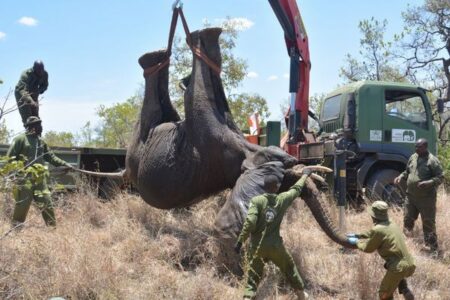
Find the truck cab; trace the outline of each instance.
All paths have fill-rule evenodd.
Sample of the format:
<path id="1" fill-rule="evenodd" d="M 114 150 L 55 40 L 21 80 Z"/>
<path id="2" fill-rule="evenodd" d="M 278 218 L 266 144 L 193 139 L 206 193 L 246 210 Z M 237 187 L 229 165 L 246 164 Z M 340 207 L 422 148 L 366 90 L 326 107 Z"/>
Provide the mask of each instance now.
<path id="1" fill-rule="evenodd" d="M 420 138 L 426 138 L 429 142 L 429 149 L 431 153 L 436 154 L 436 131 L 433 124 L 431 106 L 425 90 L 418 86 L 402 83 L 363 81 L 350 84 L 337 89 L 326 96 L 320 114 L 321 133 L 320 138 L 325 144 L 324 150 L 325 161 L 332 163 L 335 157 L 335 152 L 341 150 L 347 153 L 345 157 L 347 194 L 350 198 L 357 198 L 364 193 L 374 197 L 396 202 L 401 202 L 401 191 L 393 185 L 393 179 L 403 171 L 410 156 L 414 151 L 415 142 Z"/>

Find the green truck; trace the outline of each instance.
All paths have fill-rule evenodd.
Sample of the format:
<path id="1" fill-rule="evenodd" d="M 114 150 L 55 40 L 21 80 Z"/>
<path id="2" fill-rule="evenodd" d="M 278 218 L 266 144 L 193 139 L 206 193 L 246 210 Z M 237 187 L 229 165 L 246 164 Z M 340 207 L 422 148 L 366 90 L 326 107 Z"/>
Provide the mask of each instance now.
<path id="1" fill-rule="evenodd" d="M 125 169 L 125 165 L 126 149 L 95 148 L 83 147 L 51 147 L 55 154 L 62 159 L 70 163 L 74 166 L 78 168 L 90 171 L 109 172 L 114 172 Z M 124 188 L 124 182 L 116 179 L 93 177 L 86 178 L 96 190 L 99 197 L 107 199 L 112 197 L 117 190 Z M 70 172 L 71 173 L 60 172 L 50 165 L 51 177 L 52 182 L 64 185 L 67 190 L 75 190 L 79 187 L 80 173 Z M 0 144 L 0 156 L 5 156 L 10 145 Z"/>
<path id="2" fill-rule="evenodd" d="M 436 155 L 437 147 L 437 137 L 435 127 L 433 123 L 431 106 L 425 89 L 409 84 L 386 82 L 363 81 L 350 84 L 340 88 L 327 95 L 324 101 L 319 118 L 320 134 L 317 142 L 305 148 L 309 154 L 304 156 L 306 161 L 320 159 L 335 170 L 334 180 L 331 180 L 338 199 L 361 200 L 363 195 L 367 195 L 373 198 L 379 198 L 396 203 L 402 203 L 402 187 L 394 186 L 393 181 L 405 168 L 410 155 L 414 152 L 416 139 L 425 138 L 429 141 L 429 151 Z"/>

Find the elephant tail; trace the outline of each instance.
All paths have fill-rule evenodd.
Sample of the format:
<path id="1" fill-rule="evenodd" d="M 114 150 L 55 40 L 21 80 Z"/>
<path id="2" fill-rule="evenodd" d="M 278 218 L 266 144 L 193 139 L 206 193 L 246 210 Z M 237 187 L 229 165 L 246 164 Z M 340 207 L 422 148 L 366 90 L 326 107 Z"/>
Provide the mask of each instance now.
<path id="1" fill-rule="evenodd" d="M 99 177 L 109 178 L 116 179 L 124 179 L 127 177 L 126 174 L 126 170 L 122 170 L 118 172 L 101 172 L 89 171 L 76 168 L 74 170 L 80 173 L 92 176 Z"/>

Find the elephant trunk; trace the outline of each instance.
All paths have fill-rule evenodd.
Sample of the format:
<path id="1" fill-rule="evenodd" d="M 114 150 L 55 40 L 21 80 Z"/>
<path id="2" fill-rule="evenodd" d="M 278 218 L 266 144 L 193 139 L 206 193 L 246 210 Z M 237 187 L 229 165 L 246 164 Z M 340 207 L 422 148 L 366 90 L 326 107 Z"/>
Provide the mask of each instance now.
<path id="1" fill-rule="evenodd" d="M 327 210 L 324 206 L 321 201 L 321 196 L 319 191 L 316 186 L 311 179 L 308 179 L 304 190 L 304 195 L 302 195 L 302 199 L 304 200 L 311 211 L 314 217 L 320 226 L 330 239 L 331 239 L 335 242 L 347 248 L 355 249 L 357 247 L 349 243 L 346 238 L 335 226 L 335 224 L 332 220 Z"/>

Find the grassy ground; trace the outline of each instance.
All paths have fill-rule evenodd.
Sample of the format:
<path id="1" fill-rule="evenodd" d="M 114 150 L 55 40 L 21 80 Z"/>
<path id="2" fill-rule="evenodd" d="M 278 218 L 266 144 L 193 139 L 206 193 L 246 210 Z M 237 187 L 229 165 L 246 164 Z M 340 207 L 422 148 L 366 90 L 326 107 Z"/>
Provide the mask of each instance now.
<path id="1" fill-rule="evenodd" d="M 3 238 L 2 233 L 9 231 L 12 202 L 6 195 L 0 195 L 0 299 L 46 299 L 52 296 L 61 296 L 70 299 L 238 299 L 242 297 L 243 279 L 239 274 L 238 257 L 221 244 L 214 236 L 212 226 L 218 207 L 217 201 L 210 199 L 199 204 L 188 211 L 163 211 L 152 208 L 135 196 L 121 194 L 112 202 L 102 203 L 88 192 L 66 196 L 58 202 L 57 215 L 58 227 L 54 229 L 46 228 L 36 209 L 31 209 L 26 227 Z M 307 283 L 308 291 L 316 299 L 376 299 L 378 285 L 383 274 L 382 260 L 375 254 L 366 254 L 354 251 L 344 253 L 325 236 L 302 201 L 298 201 L 290 211 L 283 225 L 282 233 Z M 433 260 L 420 251 L 422 244 L 422 234 L 417 225 L 413 238 L 406 241 L 417 261 L 417 270 L 409 282 L 418 299 L 450 299 L 449 261 L 450 251 L 450 217 L 449 196 L 442 193 L 439 200 L 437 222 L 441 247 L 445 251 L 443 260 Z M 260 287 L 258 299 L 296 299 L 274 266 L 269 265 L 266 269 L 266 276 Z M 348 212 L 348 231 L 361 231 L 371 226 L 371 221 L 366 213 Z M 401 225 L 401 213 L 391 211 L 394 221 Z"/>

